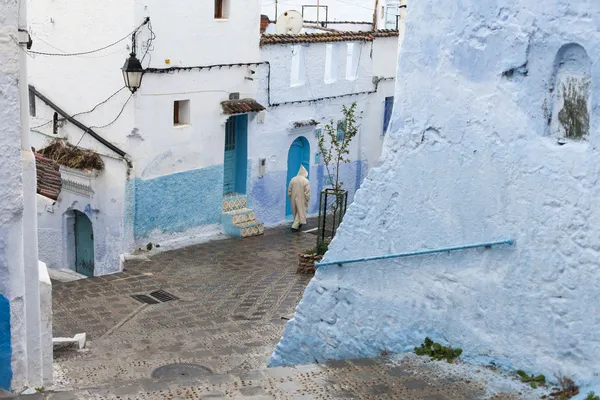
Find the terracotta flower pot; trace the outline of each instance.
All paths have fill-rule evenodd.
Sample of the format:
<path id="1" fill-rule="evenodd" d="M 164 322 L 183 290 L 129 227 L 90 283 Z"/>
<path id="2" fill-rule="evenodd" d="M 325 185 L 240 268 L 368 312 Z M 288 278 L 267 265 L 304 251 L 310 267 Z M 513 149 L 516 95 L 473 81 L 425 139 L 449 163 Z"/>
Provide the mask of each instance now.
<path id="1" fill-rule="evenodd" d="M 297 274 L 314 274 L 316 270 L 314 264 L 322 260 L 323 256 L 322 255 L 298 253 L 299 260 L 299 264 L 297 270 Z"/>

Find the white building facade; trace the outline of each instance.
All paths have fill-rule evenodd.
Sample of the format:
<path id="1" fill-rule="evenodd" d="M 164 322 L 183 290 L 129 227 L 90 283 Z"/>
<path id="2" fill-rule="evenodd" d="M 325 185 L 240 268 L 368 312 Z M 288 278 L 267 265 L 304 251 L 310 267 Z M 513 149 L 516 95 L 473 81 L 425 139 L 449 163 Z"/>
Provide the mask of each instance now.
<path id="1" fill-rule="evenodd" d="M 44 264 L 38 262 L 36 204 L 36 173 L 35 160 L 30 147 L 27 108 L 27 57 L 25 53 L 29 41 L 26 28 L 27 8 L 25 2 L 3 2 L 0 7 L 3 22 L 0 28 L 0 108 L 0 144 L 3 150 L 0 165 L 0 252 L 0 391 L 7 390 L 17 391 L 25 387 L 41 387 L 52 382 L 52 338 L 50 281 Z"/>
<path id="2" fill-rule="evenodd" d="M 329 42 L 289 45 L 261 42 L 259 2 L 217 1 L 191 5 L 187 10 L 168 9 L 161 3 L 149 0 L 119 3 L 109 10 L 79 5 L 72 7 L 66 1 L 30 0 L 38 11 L 31 19 L 33 67 L 31 74 L 32 92 L 36 100 L 31 109 L 36 151 L 59 139 L 102 158 L 102 168 L 80 169 L 61 167 L 62 188 L 56 200 L 39 197 L 40 255 L 51 268 L 71 268 L 90 276 L 119 272 L 125 255 L 138 249 L 171 248 L 225 233 L 236 238 L 261 234 L 265 226 L 286 222 L 287 157 L 291 144 L 302 135 L 307 140 L 312 182 L 316 193 L 324 186 L 314 132 L 289 129 L 294 123 L 316 119 L 319 123 L 340 118 L 341 105 L 357 101 L 363 114 L 362 129 L 351 153 L 352 162 L 344 168 L 351 194 L 360 184 L 369 166 L 375 164 L 381 148 L 386 100 L 389 118 L 397 47 L 397 31 L 349 37 L 325 36 L 325 40 L 339 41 L 331 51 Z M 137 54 L 145 70 L 140 90 L 132 94 L 124 88 L 120 68 L 133 46 L 129 34 L 135 30 Z M 302 69 L 309 70 L 312 86 L 292 83 L 290 53 L 298 46 L 304 50 Z M 337 78 L 324 76 L 327 51 L 338 54 L 328 68 Z M 70 40 L 76 32 L 86 31 L 90 39 L 87 43 Z M 113 40 L 106 32 L 116 32 L 117 44 L 98 51 Z M 316 194 L 310 209 L 315 212 Z M 321 101 L 319 97 L 338 99 Z"/>
<path id="3" fill-rule="evenodd" d="M 299 35 L 263 35 L 261 47 L 262 60 L 269 63 L 270 75 L 261 76 L 258 99 L 263 104 L 269 104 L 265 116 L 254 125 L 249 148 L 253 166 L 251 174 L 252 184 L 252 205 L 258 217 L 267 224 L 276 224 L 290 218 L 291 209 L 286 195 L 289 182 L 302 163 L 309 172 L 312 193 L 308 213 L 315 215 L 318 211 L 320 191 L 330 184 L 318 146 L 318 135 L 326 124 L 334 120 L 334 126 L 342 120 L 342 107 L 356 102 L 360 128 L 350 147 L 349 162 L 340 167 L 340 179 L 351 200 L 370 167 L 377 165 L 392 108 L 396 68 L 395 63 L 398 45 L 398 33 L 394 31 L 380 31 L 363 35 L 343 32 Z M 294 153 L 299 146 L 302 150 L 300 156 Z M 263 159 L 266 166 L 261 169 Z"/>

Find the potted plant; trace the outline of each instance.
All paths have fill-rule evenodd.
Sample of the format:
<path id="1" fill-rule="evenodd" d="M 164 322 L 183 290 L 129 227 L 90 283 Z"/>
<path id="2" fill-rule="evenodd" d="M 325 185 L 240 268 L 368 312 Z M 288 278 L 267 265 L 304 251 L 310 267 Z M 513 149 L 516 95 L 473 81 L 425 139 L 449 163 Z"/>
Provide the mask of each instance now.
<path id="1" fill-rule="evenodd" d="M 299 259 L 299 265 L 298 263 L 297 273 L 302 274 L 314 274 L 316 270 L 315 263 L 321 261 L 328 248 L 328 242 L 319 242 L 317 247 L 303 251 L 298 255 Z"/>

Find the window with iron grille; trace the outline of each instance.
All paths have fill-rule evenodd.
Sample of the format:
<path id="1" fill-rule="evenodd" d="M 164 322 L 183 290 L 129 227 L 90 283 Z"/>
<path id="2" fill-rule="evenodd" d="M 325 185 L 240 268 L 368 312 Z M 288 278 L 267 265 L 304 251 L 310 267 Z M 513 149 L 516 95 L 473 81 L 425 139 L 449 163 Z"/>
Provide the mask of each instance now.
<path id="1" fill-rule="evenodd" d="M 236 120 L 235 118 L 231 118 L 227 121 L 226 126 L 225 151 L 226 150 L 234 150 L 236 146 Z"/>

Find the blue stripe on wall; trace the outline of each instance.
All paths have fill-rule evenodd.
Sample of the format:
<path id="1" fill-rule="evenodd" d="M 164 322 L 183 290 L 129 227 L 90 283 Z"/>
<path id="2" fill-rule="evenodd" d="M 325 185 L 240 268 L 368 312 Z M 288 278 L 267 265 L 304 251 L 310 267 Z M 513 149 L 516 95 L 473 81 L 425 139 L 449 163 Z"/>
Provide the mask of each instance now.
<path id="1" fill-rule="evenodd" d="M 2 295 L 0 295 L 0 389 L 10 390 L 12 375 L 11 359 L 12 355 L 11 340 L 10 317 L 10 302 Z"/>
<path id="2" fill-rule="evenodd" d="M 223 191 L 223 165 L 218 165 L 205 168 L 168 175 L 152 179 L 145 180 L 137 178 L 128 184 L 134 185 L 134 239 L 149 237 L 152 232 L 156 230 L 163 233 L 176 232 L 182 232 L 190 228 L 219 223 L 220 219 Z"/>

